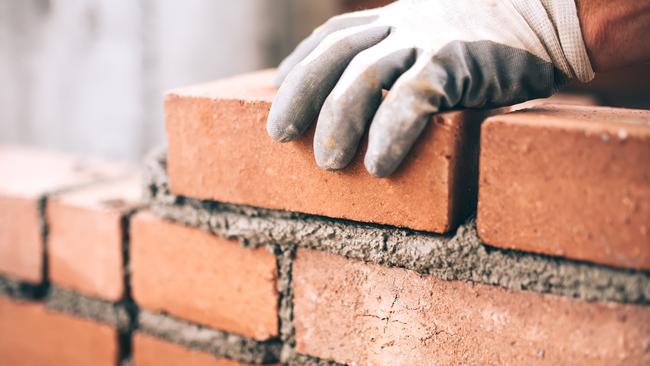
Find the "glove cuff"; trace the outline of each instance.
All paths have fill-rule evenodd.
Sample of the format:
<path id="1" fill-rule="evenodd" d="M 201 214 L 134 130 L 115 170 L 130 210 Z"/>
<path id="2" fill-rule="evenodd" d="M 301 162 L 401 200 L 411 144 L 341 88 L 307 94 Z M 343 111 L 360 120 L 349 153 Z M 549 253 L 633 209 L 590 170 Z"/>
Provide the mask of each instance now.
<path id="1" fill-rule="evenodd" d="M 582 82 L 587 82 L 593 79 L 594 72 L 589 59 L 582 35 L 576 7 L 574 0 L 512 0 L 513 5 L 544 44 L 551 59 L 556 66 L 571 78 L 576 78 Z"/>

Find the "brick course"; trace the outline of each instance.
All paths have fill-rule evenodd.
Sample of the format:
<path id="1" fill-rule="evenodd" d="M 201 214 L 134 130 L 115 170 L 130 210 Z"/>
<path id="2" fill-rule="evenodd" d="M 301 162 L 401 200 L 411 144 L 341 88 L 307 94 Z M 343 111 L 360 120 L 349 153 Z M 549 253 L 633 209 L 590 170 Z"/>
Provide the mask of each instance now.
<path id="1" fill-rule="evenodd" d="M 650 270 L 650 171 L 647 167 L 650 154 L 650 111 L 598 107 L 554 106 L 549 105 L 489 118 L 482 126 L 479 199 L 477 224 L 479 235 L 485 243 L 496 246 L 560 256 L 628 268 Z"/>
<path id="2" fill-rule="evenodd" d="M 218 358 L 208 353 L 192 350 L 142 333 L 136 332 L 133 336 L 133 366 L 172 366 L 176 365 L 193 366 L 245 366 L 250 365 L 222 358 Z"/>
<path id="3" fill-rule="evenodd" d="M 443 113 L 435 116 L 399 170 L 389 178 L 378 179 L 368 174 L 363 165 L 364 146 L 348 168 L 337 172 L 324 171 L 315 165 L 312 149 L 313 128 L 297 141 L 283 144 L 272 141 L 267 135 L 265 127 L 266 119 L 276 89 L 272 85 L 273 71 L 266 71 L 172 91 L 166 95 L 165 103 L 168 143 L 168 170 L 172 193 L 198 198 L 392 225 L 445 233 L 458 225 L 475 207 L 478 141 L 478 127 L 486 112 L 471 111 Z"/>
<path id="4" fill-rule="evenodd" d="M 126 168 L 122 165 L 82 159 L 63 154 L 17 146 L 3 145 L 0 149 L 0 273 L 28 282 L 37 283 L 42 280 L 43 254 L 42 228 L 39 208 L 44 195 L 97 181 L 122 174 Z"/>
<path id="5" fill-rule="evenodd" d="M 332 254 L 299 248 L 293 267 L 294 319 L 298 352 L 355 365 L 442 365 L 529 364 L 552 365 L 565 364 L 569 361 L 574 365 L 640 365 L 650 363 L 650 307 L 610 303 L 593 303 L 551 295 L 505 289 L 457 281 L 446 281 L 398 268 L 389 268 L 347 259 Z"/>
<path id="6" fill-rule="evenodd" d="M 275 256 L 263 248 L 253 249 L 241 247 L 238 242 L 217 237 L 196 229 L 164 221 L 146 212 L 135 214 L 131 222 L 131 239 L 130 248 L 133 296 L 137 303 L 148 310 L 164 311 L 183 319 L 260 340 L 278 336 L 278 295 L 275 287 L 277 275 Z"/>
<path id="7" fill-rule="evenodd" d="M 111 326 L 46 309 L 42 303 L 20 302 L 0 296 L 0 360 L 3 365 L 67 365 L 72 366 L 100 365 L 114 366 L 118 364 L 118 340 L 117 331 Z"/>

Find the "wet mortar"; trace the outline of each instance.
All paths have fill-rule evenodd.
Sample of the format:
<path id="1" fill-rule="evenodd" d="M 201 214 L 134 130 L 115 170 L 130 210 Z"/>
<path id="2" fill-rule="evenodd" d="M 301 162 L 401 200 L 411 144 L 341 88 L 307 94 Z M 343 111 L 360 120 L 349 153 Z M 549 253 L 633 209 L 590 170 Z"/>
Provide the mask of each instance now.
<path id="1" fill-rule="evenodd" d="M 282 346 L 281 341 L 276 339 L 261 342 L 250 339 L 174 318 L 164 314 L 141 310 L 139 314 L 139 331 L 189 348 L 209 353 L 220 358 L 225 358 L 245 363 L 258 364 L 276 363 L 279 359 Z"/>
<path id="2" fill-rule="evenodd" d="M 165 151 L 159 150 L 149 157 L 145 171 L 146 197 L 152 211 L 163 218 L 210 232 L 223 237 L 240 240 L 244 246 L 255 247 L 266 245 L 285 247 L 294 246 L 325 251 L 349 258 L 391 267 L 400 267 L 446 280 L 460 280 L 497 286 L 513 290 L 523 290 L 554 294 L 593 301 L 610 301 L 626 303 L 646 304 L 650 303 L 650 272 L 627 270 L 524 252 L 492 248 L 482 244 L 477 234 L 474 220 L 470 219 L 453 233 L 445 235 L 426 233 L 400 228 L 347 221 L 310 215 L 199 200 L 176 196 L 170 193 L 167 180 Z"/>

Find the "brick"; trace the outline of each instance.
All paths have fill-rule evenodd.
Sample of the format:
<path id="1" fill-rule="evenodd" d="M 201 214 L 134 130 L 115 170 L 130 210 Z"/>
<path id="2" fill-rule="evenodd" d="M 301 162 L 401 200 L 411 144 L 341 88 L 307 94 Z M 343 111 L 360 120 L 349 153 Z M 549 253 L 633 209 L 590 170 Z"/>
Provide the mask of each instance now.
<path id="1" fill-rule="evenodd" d="M 73 191 L 51 198 L 47 208 L 47 214 L 49 225 L 48 240 L 49 256 L 49 270 L 51 282 L 61 287 L 72 289 L 86 294 L 114 301 L 119 300 L 124 295 L 123 272 L 123 238 L 124 234 L 123 221 L 124 215 L 138 206 L 142 187 L 138 175 Z"/>
<path id="2" fill-rule="evenodd" d="M 125 167 L 119 164 L 109 164 L 86 159 L 82 160 L 65 154 L 16 146 L 2 145 L 0 149 L 0 273 L 28 282 L 37 283 L 42 280 L 42 267 L 43 252 L 42 227 L 39 210 L 39 201 L 45 194 L 84 184 L 121 173 Z"/>
<path id="3" fill-rule="evenodd" d="M 0 359 L 3 365 L 106 365 L 115 366 L 118 361 L 118 333 L 113 327 L 46 309 L 42 303 L 18 302 L 0 296 Z"/>
<path id="4" fill-rule="evenodd" d="M 650 363 L 650 307 L 616 303 L 594 303 L 553 295 L 522 291 L 513 291 L 491 286 L 457 281 L 446 281 L 399 268 L 390 268 L 348 259 L 332 254 L 299 248 L 293 268 L 294 300 L 294 320 L 298 352 L 353 365 L 492 365 L 497 364 L 534 365 L 638 365 Z"/>
<path id="5" fill-rule="evenodd" d="M 133 366 L 172 366 L 176 365 L 195 366 L 245 366 L 250 364 L 245 364 L 235 361 L 216 357 L 211 354 L 194 350 L 172 343 L 136 331 L 133 337 Z"/>
<path id="6" fill-rule="evenodd" d="M 545 106 L 489 118 L 482 127 L 480 171 L 480 189 L 477 225 L 479 235 L 485 243 L 495 246 L 560 256 L 627 268 L 650 269 L 650 171 L 647 167 L 650 154 L 650 111 L 594 107 Z"/>
<path id="7" fill-rule="evenodd" d="M 131 222 L 131 237 L 130 250 L 133 295 L 137 303 L 148 310 L 163 311 L 183 319 L 259 340 L 263 340 L 278 336 L 278 295 L 276 289 L 277 268 L 274 256 L 264 248 L 254 249 L 242 247 L 238 242 L 217 237 L 200 230 L 164 221 L 146 212 L 135 214 Z"/>
<path id="8" fill-rule="evenodd" d="M 42 253 L 43 245 L 41 235 L 41 224 L 38 199 L 33 199 L 0 195 L 0 271 L 4 274 L 34 283 L 40 282 L 42 277 Z"/>
<path id="9" fill-rule="evenodd" d="M 557 105 L 589 106 L 596 106 L 600 105 L 598 97 L 591 94 L 567 93 L 561 92 L 553 95 L 547 98 L 535 99 L 520 103 L 509 107 L 509 111 L 514 111 L 536 107 L 548 104 Z"/>
<path id="10" fill-rule="evenodd" d="M 328 172 L 317 167 L 312 154 L 313 128 L 297 141 L 281 144 L 269 139 L 265 128 L 266 120 L 275 89 L 272 85 L 273 71 L 265 71 L 172 91 L 166 95 L 165 106 L 168 137 L 168 173 L 172 192 L 184 196 L 362 221 L 379 223 L 437 232 L 446 232 L 458 225 L 475 207 L 479 123 L 487 112 L 472 111 L 443 113 L 434 116 L 402 166 L 390 178 L 378 179 L 370 175 L 363 166 L 364 142 L 358 155 L 346 169 L 336 172 Z"/>

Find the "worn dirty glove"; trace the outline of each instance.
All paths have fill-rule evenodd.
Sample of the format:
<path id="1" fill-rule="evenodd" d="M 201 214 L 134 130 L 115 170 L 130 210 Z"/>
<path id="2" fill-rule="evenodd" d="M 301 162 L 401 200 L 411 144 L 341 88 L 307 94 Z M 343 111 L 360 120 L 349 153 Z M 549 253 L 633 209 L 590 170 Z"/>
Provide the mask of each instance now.
<path id="1" fill-rule="evenodd" d="M 512 104 L 533 98 L 549 96 L 572 77 L 584 82 L 593 78 L 593 72 L 585 49 L 574 0 L 401 0 L 384 7 L 336 16 L 318 28 L 283 61 L 278 70 L 278 81 L 281 85 L 268 117 L 267 131 L 274 140 L 285 142 L 297 138 L 318 117 L 314 142 L 315 160 L 320 167 L 332 170 L 344 168 L 353 158 L 366 127 L 370 122 L 369 141 L 364 163 L 368 171 L 378 177 L 388 176 L 396 169 L 426 125 L 432 113 L 452 108 L 477 108 Z M 391 90 L 382 102 L 382 89 Z"/>

